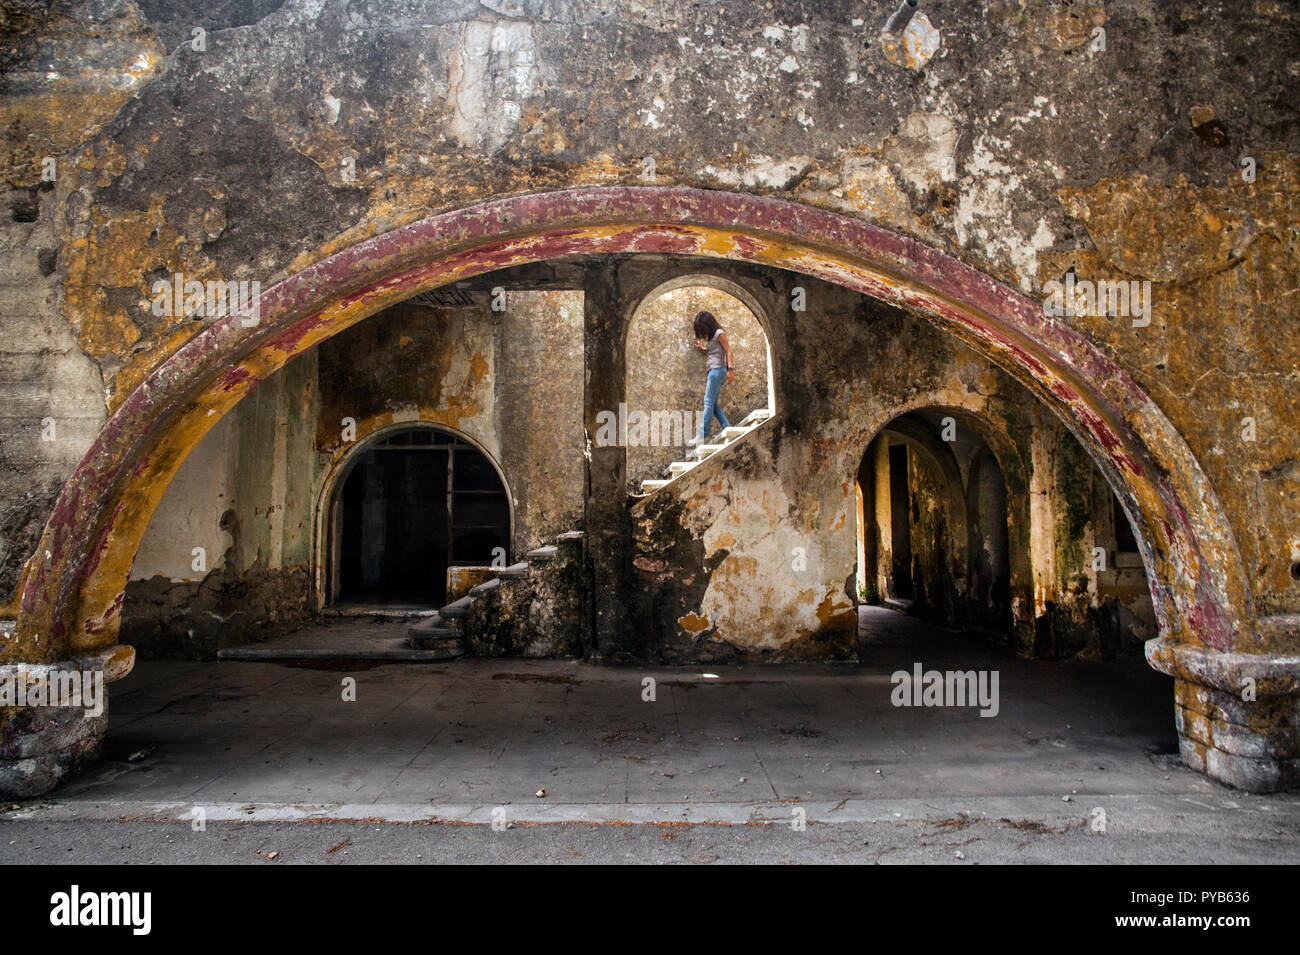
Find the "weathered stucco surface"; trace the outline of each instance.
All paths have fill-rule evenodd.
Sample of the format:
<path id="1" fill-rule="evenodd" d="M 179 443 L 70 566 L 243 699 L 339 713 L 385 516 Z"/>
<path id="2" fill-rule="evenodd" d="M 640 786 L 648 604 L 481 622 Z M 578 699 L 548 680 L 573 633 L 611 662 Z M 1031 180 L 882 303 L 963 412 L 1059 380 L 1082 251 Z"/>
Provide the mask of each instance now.
<path id="1" fill-rule="evenodd" d="M 581 333 L 582 297 L 580 291 L 508 292 L 500 312 L 493 312 L 487 292 L 464 292 L 464 307 L 411 305 L 388 309 L 302 356 L 260 385 L 204 437 L 168 487 L 137 553 L 124 606 L 123 640 L 147 653 L 201 657 L 235 640 L 303 616 L 327 598 L 324 575 L 330 562 L 329 504 L 355 451 L 396 425 L 438 425 L 470 439 L 500 465 L 515 500 L 512 553 L 518 555 L 581 523 Z M 203 569 L 196 569 L 195 547 L 204 549 Z"/>
<path id="2" fill-rule="evenodd" d="M 54 659 L 112 644 L 136 537 L 191 447 L 262 378 L 397 296 L 366 267 L 413 268 L 402 243 L 437 242 L 412 233 L 356 254 L 360 242 L 490 199 L 584 186 L 699 187 L 735 194 L 765 194 L 883 227 L 892 261 L 963 262 L 1036 300 L 1061 279 L 1151 282 L 1150 324 L 1104 310 L 1059 318 L 1080 340 L 1048 330 L 1035 351 L 975 318 L 959 334 L 1060 409 L 1114 484 L 1141 471 L 1125 501 L 1152 566 L 1187 568 L 1152 581 L 1155 615 L 1180 620 L 1171 641 L 1278 662 L 1300 650 L 1300 433 L 1295 429 L 1300 340 L 1291 324 L 1295 295 L 1300 19 L 1290 6 L 957 0 L 926 12 L 941 41 L 919 58 L 882 50 L 875 13 L 850 0 L 685 6 L 667 1 L 474 3 L 296 0 L 224 4 L 67 1 L 42 10 L 10 3 L 0 24 L 5 197 L 0 378 L 14 399 L 0 421 L 0 585 L 9 615 L 17 617 L 25 567 L 31 627 L 4 638 L 3 659 Z M 744 601 L 771 608 L 771 629 L 751 641 L 756 652 L 835 657 L 849 653 L 857 473 L 872 434 L 906 409 L 934 406 L 989 412 L 986 360 L 960 358 L 922 319 L 859 303 L 798 316 L 798 335 L 777 272 L 754 292 L 788 323 L 770 336 L 780 417 L 628 518 L 606 499 L 629 484 L 626 457 L 594 454 L 570 497 L 576 458 L 548 472 L 525 450 L 524 527 L 583 518 L 601 524 L 600 561 L 584 584 L 633 584 L 651 620 L 673 621 L 667 655 L 744 645 Z M 451 415 L 495 436 L 504 458 L 524 446 L 521 408 L 477 399 L 494 361 L 536 370 L 564 354 L 559 384 L 536 395 L 579 410 L 589 433 L 594 411 L 627 393 L 597 379 L 627 361 L 618 304 L 638 297 L 585 278 L 582 345 L 571 347 L 580 318 L 561 308 L 531 342 L 469 326 L 455 348 L 429 346 L 429 377 L 388 381 L 358 424 L 410 413 Z M 940 320 L 960 294 L 941 266 L 904 282 L 796 247 L 812 219 L 770 222 L 741 236 L 675 227 L 639 235 L 606 227 L 599 198 L 554 234 L 428 266 L 430 283 L 564 253 L 698 252 L 810 269 Z M 336 451 L 322 439 L 341 409 L 292 434 L 255 402 L 211 434 L 274 449 L 279 468 L 222 478 L 240 513 L 239 570 L 309 567 L 313 522 L 294 519 Z M 1070 517 L 1076 493 L 1104 499 L 1095 480 L 1039 484 L 1061 444 L 1043 440 L 1021 462 L 1036 527 L 1064 522 L 1068 544 L 1022 529 L 1033 562 L 1016 620 L 1035 621 L 1067 585 L 1090 610 L 1136 581 L 1080 578 L 1074 563 L 1101 527 Z M 314 321 L 268 298 L 286 337 L 243 349 L 214 315 L 154 314 L 152 284 L 180 273 L 186 279 L 292 283 L 299 302 L 335 302 Z M 1148 656 L 1178 678 L 1188 714 L 1210 706 L 1186 688 L 1216 679 L 1203 664 L 1164 648 Z M 613 599 L 590 612 L 611 656 L 640 651 Z M 138 573 L 173 580 L 178 560 L 161 525 Z M 166 519 L 224 550 L 233 546 L 202 512 Z M 68 529 L 86 515 L 89 556 L 66 578 Z M 476 219 L 439 246 L 446 256 L 503 224 Z M 364 322 L 356 342 L 391 364 L 392 345 Z M 1142 433 L 1149 456 L 1139 461 L 1110 436 Z M 99 433 L 102 451 L 72 487 L 66 483 Z M 972 296 L 1024 318 L 1003 290 Z M 618 280 L 645 292 L 654 282 L 633 269 Z M 37 525 L 63 528 L 43 555 Z M 292 457 L 315 430 L 316 457 Z M 581 430 L 574 416 L 559 423 L 567 443 Z M 804 547 L 807 570 L 793 571 L 793 548 Z M 140 423 L 157 400 L 156 433 Z M 1162 421 L 1142 420 L 1147 395 Z"/>
<path id="3" fill-rule="evenodd" d="M 785 357 L 776 395 L 782 412 L 723 456 L 705 463 L 633 508 L 637 553 L 633 563 L 645 593 L 637 613 L 641 652 L 679 657 L 792 659 L 855 655 L 857 584 L 857 486 L 875 450 L 868 445 L 884 427 L 911 439 L 921 425 L 899 432 L 898 415 L 926 413 L 930 455 L 948 455 L 951 477 L 911 458 L 906 520 L 910 524 L 918 611 L 950 626 L 986 626 L 1020 654 L 1041 656 L 1112 655 L 1119 635 L 1103 616 L 1128 608 L 1128 630 L 1155 625 L 1140 567 L 1137 588 L 1116 596 L 1109 611 L 1095 581 L 1076 592 L 1079 577 L 1069 570 L 1092 558 L 1097 537 L 1112 552 L 1111 540 L 1096 530 L 1110 514 L 1109 488 L 1083 449 L 1065 472 L 1085 493 L 1055 493 L 1032 515 L 1027 491 L 1036 444 L 1073 440 L 1053 418 L 1034 418 L 1037 399 L 994 365 L 916 319 L 834 286 L 773 272 L 754 288 L 769 307 L 774 346 Z M 1008 615 L 995 626 L 968 604 L 967 505 L 971 463 L 979 452 L 992 455 L 1000 466 L 1014 556 L 1003 580 Z M 878 594 L 894 596 L 888 535 L 878 538 L 877 519 L 889 523 L 888 506 L 877 510 L 870 484 L 867 534 L 873 536 L 870 576 L 879 579 Z M 808 307 L 804 313 L 781 307 L 795 286 L 803 289 Z M 1054 486 L 1064 480 L 1055 459 L 1046 458 L 1044 483 Z M 1029 551 L 1032 536 L 1046 541 L 1051 553 L 1036 561 Z M 1069 555 L 1069 563 L 1050 559 L 1058 551 Z"/>

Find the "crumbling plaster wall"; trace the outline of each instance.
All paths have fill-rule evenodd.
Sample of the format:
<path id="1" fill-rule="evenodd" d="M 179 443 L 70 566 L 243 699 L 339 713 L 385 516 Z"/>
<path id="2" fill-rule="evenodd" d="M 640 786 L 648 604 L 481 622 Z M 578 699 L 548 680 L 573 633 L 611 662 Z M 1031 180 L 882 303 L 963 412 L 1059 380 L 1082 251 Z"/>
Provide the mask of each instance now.
<path id="1" fill-rule="evenodd" d="M 500 448 L 500 458 L 514 496 L 515 518 L 512 559 L 520 559 L 528 550 L 555 541 L 556 535 L 582 527 L 585 472 L 582 392 L 585 367 L 583 352 L 583 296 L 581 290 L 507 291 L 504 311 L 496 321 L 495 436 Z"/>
<path id="2" fill-rule="evenodd" d="M 6 215 L 0 224 L 0 334 L 0 596 L 0 600 L 14 592 L 23 565 L 35 549 L 62 483 L 91 445 L 106 418 L 99 367 L 80 348 L 62 308 L 62 283 L 54 268 L 59 250 L 51 213 L 55 203 L 53 188 L 6 189 Z"/>
<path id="3" fill-rule="evenodd" d="M 316 448 L 333 473 L 357 443 L 392 425 L 421 422 L 442 425 L 469 437 L 500 465 L 515 502 L 512 558 L 581 524 L 583 471 L 582 396 L 582 294 L 580 290 L 529 291 L 510 289 L 495 297 L 501 307 L 495 310 L 491 293 L 473 292 L 473 306 L 435 308 L 398 306 L 364 321 L 321 345 L 321 410 L 316 429 Z M 343 419 L 356 423 L 349 436 Z"/>
<path id="4" fill-rule="evenodd" d="M 667 0 L 486 4 L 337 0 L 229 5 L 63 1 L 38 12 L 9 3 L 3 23 L 5 178 L 12 189 L 39 186 L 46 157 L 58 165 L 51 195 L 39 203 L 43 256 L 11 243 L 0 252 L 13 283 L 51 291 L 41 335 L 74 372 L 50 377 L 43 401 L 87 429 L 202 324 L 149 313 L 149 283 L 168 274 L 272 282 L 361 239 L 436 212 L 496 196 L 590 183 L 678 184 L 776 194 L 848 213 L 915 236 L 1033 294 L 1072 264 L 1081 278 L 1152 280 L 1154 321 L 1145 328 L 1106 314 L 1068 319 L 1109 348 L 1184 434 L 1228 513 L 1262 613 L 1300 612 L 1300 584 L 1288 571 L 1299 556 L 1300 434 L 1295 429 L 1300 340 L 1292 328 L 1300 136 L 1294 121 L 1300 18 L 1286 3 L 1207 7 L 1192 0 L 1074 5 L 1026 0 L 955 0 L 931 11 L 943 49 L 919 71 L 888 62 L 877 39 L 886 11 L 848 0 L 688 6 Z M 13 595 L 17 564 L 79 445 L 46 455 L 14 454 L 33 440 L 42 407 L 0 422 L 8 469 L 0 479 L 0 585 Z M 1254 650 L 1300 647 L 1295 628 L 1271 628 Z M 812 458 L 839 440 L 801 435 Z M 22 304 L 5 303 L 6 327 L 28 321 Z M 29 385 L 40 376 L 16 365 L 13 380 Z M 1255 181 L 1242 179 L 1243 156 L 1256 162 Z M 1255 440 L 1243 440 L 1243 418 L 1254 420 Z"/>
<path id="5" fill-rule="evenodd" d="M 1141 642 L 1158 634 L 1146 575 L 1134 553 L 1119 551 L 1113 520 L 1113 493 L 1074 436 L 1054 422 L 1046 422 L 1045 430 L 1035 438 L 1048 446 L 1052 479 L 1048 482 L 1049 508 L 1054 517 L 1053 569 L 1055 586 L 1037 622 L 1034 647 L 1036 655 L 1059 657 L 1082 656 L 1091 658 L 1141 650 Z"/>
<path id="6" fill-rule="evenodd" d="M 472 439 L 500 463 L 515 497 L 514 555 L 581 524 L 582 476 L 581 384 L 582 295 L 576 291 L 507 292 L 502 310 L 493 311 L 488 296 L 476 292 L 469 307 L 398 306 L 376 315 L 301 356 L 262 384 L 213 427 L 182 466 L 151 521 L 134 564 L 124 610 L 124 637 L 148 655 L 202 656 L 261 627 L 290 620 L 314 609 L 313 573 L 322 557 L 327 531 L 319 511 L 351 452 L 390 426 L 408 423 L 442 424 Z M 202 564 L 196 564 L 195 547 L 203 548 Z"/>
<path id="7" fill-rule="evenodd" d="M 911 455 L 907 510 L 918 611 L 949 626 L 988 625 L 969 608 L 967 492 L 982 454 L 995 456 L 1006 488 L 1007 618 L 999 638 L 1018 654 L 1062 657 L 1114 655 L 1124 626 L 1128 627 L 1128 651 L 1152 624 L 1149 595 L 1139 569 L 1130 589 L 1102 591 L 1097 579 L 1080 591 L 1072 568 L 1090 558 L 1109 499 L 1109 486 L 1085 453 L 1061 469 L 1055 456 L 1035 455 L 1036 447 L 1074 440 L 1028 391 L 981 356 L 917 319 L 853 293 L 788 272 L 770 271 L 754 286 L 770 317 L 774 348 L 784 357 L 775 383 L 780 411 L 772 422 L 633 507 L 635 619 L 639 627 L 624 651 L 672 660 L 848 658 L 856 652 L 857 482 L 864 472 L 869 443 L 885 428 L 901 429 L 892 440 L 920 442 L 927 455 L 951 461 L 946 472 L 918 454 Z M 872 558 L 883 590 L 891 593 L 889 533 L 873 525 Z M 871 480 L 865 489 L 873 515 L 890 513 Z M 793 289 L 802 288 L 808 309 L 797 313 L 788 307 Z M 1033 513 L 1032 487 L 1053 488 Z M 1043 542 L 1036 559 L 1030 542 Z"/>
<path id="8" fill-rule="evenodd" d="M 914 407 L 958 408 L 996 420 L 1009 440 L 1032 397 L 1009 377 L 966 348 L 916 318 L 843 289 L 785 272 L 765 275 L 763 300 L 769 309 L 774 353 L 784 356 L 775 380 L 779 414 L 724 453 L 714 456 L 633 508 L 634 568 L 638 583 L 634 616 L 643 626 L 639 644 L 627 650 L 674 659 L 803 659 L 852 658 L 856 652 L 856 480 L 867 445 L 886 423 Z M 795 313 L 788 308 L 794 288 L 803 289 L 808 309 Z"/>
<path id="9" fill-rule="evenodd" d="M 137 552 L 123 606 L 123 637 L 143 655 L 204 659 L 222 647 L 266 628 L 301 618 L 311 610 L 312 507 L 318 472 L 314 443 L 318 404 L 316 354 L 308 352 L 265 381 L 206 434 L 169 485 Z"/>

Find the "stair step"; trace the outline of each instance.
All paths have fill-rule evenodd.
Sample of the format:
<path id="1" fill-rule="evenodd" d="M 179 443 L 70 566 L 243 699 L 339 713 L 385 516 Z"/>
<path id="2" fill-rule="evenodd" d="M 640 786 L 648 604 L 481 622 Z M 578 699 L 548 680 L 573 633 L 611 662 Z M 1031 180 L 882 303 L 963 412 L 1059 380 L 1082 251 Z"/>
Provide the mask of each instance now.
<path id="1" fill-rule="evenodd" d="M 458 642 L 454 644 L 425 645 L 412 638 L 410 642 L 413 648 L 425 651 L 430 655 L 426 659 L 435 660 L 442 660 L 457 659 L 464 656 L 464 651 Z"/>
<path id="2" fill-rule="evenodd" d="M 500 569 L 498 573 L 498 579 L 509 579 L 527 577 L 529 565 L 526 561 L 521 561 L 517 563 L 504 568 Z"/>
<path id="3" fill-rule="evenodd" d="M 715 444 L 703 444 L 696 446 L 688 457 L 697 462 L 702 461 L 711 455 L 724 448 L 726 445 L 713 443 Z"/>
<path id="4" fill-rule="evenodd" d="M 531 561 L 543 561 L 552 560 L 556 557 L 558 550 L 557 545 L 546 545 L 527 552 L 525 556 Z"/>
<path id="5" fill-rule="evenodd" d="M 457 629 L 443 626 L 435 628 L 408 628 L 407 635 L 414 645 L 417 641 L 422 645 L 427 644 L 441 644 L 446 643 L 459 645 L 462 637 L 461 632 Z"/>
<path id="6" fill-rule="evenodd" d="M 580 530 L 572 530 L 558 535 L 557 540 L 560 541 L 581 540 L 584 536 L 584 532 Z"/>
<path id="7" fill-rule="evenodd" d="M 440 609 L 439 616 L 444 620 L 453 620 L 463 617 L 468 611 L 474 601 L 473 597 L 467 595 L 458 600 Z"/>
<path id="8" fill-rule="evenodd" d="M 452 659 L 465 655 L 460 630 L 445 625 L 440 616 L 436 615 L 408 628 L 407 633 L 408 644 L 413 648 L 431 652 L 434 659 Z"/>
<path id="9" fill-rule="evenodd" d="M 407 628 L 408 635 L 419 633 L 420 634 L 446 632 L 459 634 L 459 631 L 442 618 L 439 613 L 413 624 Z"/>
<path id="10" fill-rule="evenodd" d="M 748 414 L 739 425 L 734 425 L 722 430 L 712 439 L 715 443 L 701 444 L 689 449 L 685 461 L 671 462 L 668 469 L 669 475 L 666 479 L 642 480 L 641 485 L 641 493 L 646 494 L 653 493 L 689 471 L 713 454 L 724 449 L 731 443 L 753 430 L 759 424 L 771 417 L 771 412 L 767 409 L 756 409 Z"/>
<path id="11" fill-rule="evenodd" d="M 501 585 L 501 576 L 491 578 L 487 581 L 472 588 L 468 592 L 468 596 L 475 597 L 487 593 L 496 589 Z"/>
<path id="12" fill-rule="evenodd" d="M 411 646 L 420 649 L 461 648 L 461 635 L 459 631 L 448 628 L 437 628 L 439 629 L 420 632 L 412 631 L 408 632 L 408 640 Z"/>

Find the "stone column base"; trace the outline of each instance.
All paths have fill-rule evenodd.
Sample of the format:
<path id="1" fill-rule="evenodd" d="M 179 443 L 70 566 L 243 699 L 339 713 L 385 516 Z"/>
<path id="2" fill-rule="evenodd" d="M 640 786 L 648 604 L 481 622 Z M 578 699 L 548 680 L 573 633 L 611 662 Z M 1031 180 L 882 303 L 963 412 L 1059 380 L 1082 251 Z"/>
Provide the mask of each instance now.
<path id="1" fill-rule="evenodd" d="M 1189 766 L 1231 786 L 1258 793 L 1300 788 L 1300 656 L 1269 656 L 1220 652 L 1159 639 L 1147 642 L 1146 657 L 1154 668 L 1175 678 L 1175 724 L 1179 734 L 1182 759 Z"/>
<path id="2" fill-rule="evenodd" d="M 100 755 L 108 724 L 107 684 L 128 674 L 134 665 L 134 649 L 126 646 L 115 647 L 74 659 L 45 664 L 9 664 L 0 666 L 0 680 L 12 685 L 21 677 L 29 686 L 40 680 L 46 688 L 65 682 L 58 674 L 103 674 L 101 692 L 92 710 L 85 705 L 9 705 L 0 707 L 0 796 L 7 798 L 28 798 L 47 793 Z"/>

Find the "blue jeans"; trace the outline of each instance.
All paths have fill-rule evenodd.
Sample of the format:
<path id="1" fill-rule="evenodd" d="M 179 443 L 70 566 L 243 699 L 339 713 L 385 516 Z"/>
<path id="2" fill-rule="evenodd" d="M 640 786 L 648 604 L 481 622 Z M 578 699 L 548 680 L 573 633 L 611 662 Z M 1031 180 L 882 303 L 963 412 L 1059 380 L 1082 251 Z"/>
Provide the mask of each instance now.
<path id="1" fill-rule="evenodd" d="M 718 368 L 707 371 L 703 416 L 698 436 L 703 439 L 707 434 L 711 424 L 711 420 L 715 415 L 722 429 L 730 427 L 728 419 L 718 404 L 719 395 L 727 376 L 727 370 L 723 368 Z"/>

